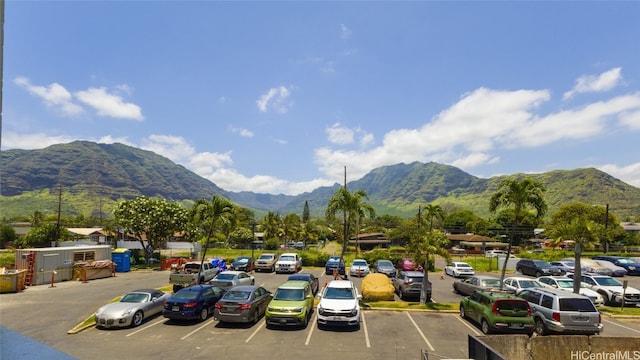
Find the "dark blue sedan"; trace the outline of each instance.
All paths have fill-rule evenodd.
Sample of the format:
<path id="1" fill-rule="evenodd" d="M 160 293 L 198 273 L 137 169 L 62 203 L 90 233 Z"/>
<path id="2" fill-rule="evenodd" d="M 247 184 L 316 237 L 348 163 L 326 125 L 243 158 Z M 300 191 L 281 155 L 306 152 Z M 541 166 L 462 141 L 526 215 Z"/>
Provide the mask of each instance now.
<path id="1" fill-rule="evenodd" d="M 225 292 L 222 288 L 210 285 L 194 285 L 180 290 L 164 302 L 163 316 L 170 319 L 179 320 L 190 320 L 197 319 L 201 321 L 206 320 L 213 311 L 215 305 Z"/>

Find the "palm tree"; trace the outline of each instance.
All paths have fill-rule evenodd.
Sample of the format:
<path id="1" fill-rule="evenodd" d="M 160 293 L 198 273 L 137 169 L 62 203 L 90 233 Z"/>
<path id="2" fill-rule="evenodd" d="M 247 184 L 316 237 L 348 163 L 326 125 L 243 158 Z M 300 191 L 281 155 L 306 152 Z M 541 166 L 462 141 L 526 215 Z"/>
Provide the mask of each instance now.
<path id="1" fill-rule="evenodd" d="M 201 227 L 206 235 L 206 239 L 204 251 L 203 250 L 200 268 L 200 271 L 202 268 L 210 240 L 219 226 L 223 226 L 231 221 L 233 214 L 233 204 L 228 200 L 214 195 L 210 201 L 203 199 L 197 200 L 192 208 L 191 213 L 192 221 L 196 224 L 200 224 Z M 200 278 L 199 273 L 196 279 Z"/>
<path id="2" fill-rule="evenodd" d="M 425 207 L 424 217 L 428 220 L 429 220 L 429 231 L 432 231 L 433 227 L 434 220 L 438 220 L 443 221 L 445 216 L 444 210 L 443 209 L 440 205 L 428 204 Z"/>
<path id="3" fill-rule="evenodd" d="M 353 221 L 357 222 L 356 226 L 359 226 L 359 221 L 368 214 L 370 218 L 375 217 L 375 210 L 371 204 L 364 201 L 368 198 L 368 194 L 363 190 L 361 189 L 351 194 L 345 187 L 340 187 L 329 200 L 326 212 L 326 218 L 334 218 L 336 213 L 340 212 L 343 214 L 344 226 L 344 234 L 343 245 L 341 255 L 341 261 L 344 261 L 344 254 L 346 250 L 350 230 L 350 226 Z M 358 238 L 358 234 L 356 234 L 356 239 Z"/>
<path id="4" fill-rule="evenodd" d="M 554 246 L 564 241 L 571 240 L 575 242 L 574 249 L 575 258 L 574 283 L 573 293 L 578 294 L 580 289 L 581 275 L 581 258 L 582 250 L 594 247 L 593 243 L 599 240 L 597 235 L 600 231 L 602 226 L 591 220 L 589 220 L 584 217 L 577 217 L 572 219 L 570 223 L 561 223 L 551 231 L 555 238 L 553 241 Z"/>
<path id="5" fill-rule="evenodd" d="M 262 221 L 262 227 L 264 234 L 264 239 L 280 238 L 280 234 L 282 234 L 283 230 L 282 221 L 281 217 L 276 213 L 272 211 L 269 211 Z"/>
<path id="6" fill-rule="evenodd" d="M 447 249 L 449 240 L 443 232 L 437 230 L 435 231 L 430 231 L 425 234 L 421 231 L 418 225 L 418 229 L 411 238 L 408 247 L 408 251 L 415 255 L 417 263 L 424 263 L 423 271 L 424 271 L 420 300 L 420 304 L 425 304 L 429 299 L 427 297 L 427 287 L 429 282 L 428 274 L 430 266 L 430 257 L 433 255 L 438 255 L 443 256 L 446 260 L 449 256 Z"/>
<path id="7" fill-rule="evenodd" d="M 489 210 L 494 214 L 499 207 L 509 208 L 513 210 L 514 218 L 512 225 L 512 229 L 510 232 L 507 255 L 504 261 L 501 273 L 501 286 L 505 276 L 506 267 L 512 248 L 515 228 L 525 216 L 528 212 L 528 208 L 531 207 L 536 211 L 535 217 L 539 219 L 543 217 L 547 210 L 547 205 L 544 199 L 544 193 L 546 190 L 544 186 L 541 182 L 529 178 L 525 178 L 519 181 L 513 178 L 507 178 L 502 181 L 499 186 L 498 191 L 491 196 L 490 201 Z"/>

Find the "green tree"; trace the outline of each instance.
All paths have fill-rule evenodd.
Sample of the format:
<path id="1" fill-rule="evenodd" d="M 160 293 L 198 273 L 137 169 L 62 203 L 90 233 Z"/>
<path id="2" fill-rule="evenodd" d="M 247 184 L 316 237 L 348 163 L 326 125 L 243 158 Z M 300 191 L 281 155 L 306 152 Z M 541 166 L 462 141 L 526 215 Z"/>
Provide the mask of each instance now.
<path id="1" fill-rule="evenodd" d="M 355 226 L 359 228 L 360 220 L 368 214 L 370 218 L 375 218 L 375 208 L 364 200 L 368 200 L 368 195 L 364 190 L 360 189 L 353 193 L 349 192 L 346 187 L 340 187 L 329 200 L 325 215 L 329 219 L 335 218 L 337 213 L 342 213 L 343 217 L 344 232 L 341 259 L 344 260 L 344 255 L 349 237 L 350 229 L 352 222 L 356 223 Z M 356 232 L 356 240 L 358 235 Z"/>
<path id="2" fill-rule="evenodd" d="M 263 230 L 265 240 L 266 239 L 271 239 L 275 238 L 280 239 L 283 233 L 283 226 L 281 217 L 276 213 L 270 210 L 265 216 L 262 222 L 261 226 Z"/>
<path id="3" fill-rule="evenodd" d="M 308 201 L 305 200 L 304 206 L 302 214 L 302 221 L 303 223 L 307 223 L 310 219 L 310 213 Z"/>
<path id="4" fill-rule="evenodd" d="M 489 207 L 490 212 L 495 213 L 498 208 L 511 208 L 514 212 L 514 219 L 510 233 L 507 253 L 503 265 L 501 273 L 501 286 L 505 276 L 506 266 L 512 249 L 514 232 L 513 230 L 518 226 L 521 220 L 528 212 L 530 207 L 534 209 L 536 218 L 542 218 L 547 210 L 547 205 L 544 199 L 544 194 L 546 190 L 542 183 L 530 178 L 525 178 L 520 181 L 514 178 L 507 178 L 501 182 L 497 191 L 491 196 Z"/>
<path id="5" fill-rule="evenodd" d="M 288 214 L 283 218 L 282 223 L 282 231 L 284 238 L 283 240 L 286 245 L 288 240 L 297 240 L 301 232 L 301 220 L 299 216 L 295 214 Z"/>
<path id="6" fill-rule="evenodd" d="M 424 277 L 421 290 L 420 303 L 424 304 L 431 299 L 427 299 L 427 289 L 429 282 L 429 278 L 428 274 L 433 264 L 434 255 L 439 255 L 448 258 L 449 254 L 447 250 L 449 243 L 447 236 L 443 232 L 436 230 L 430 230 L 425 232 L 419 224 L 408 231 L 412 234 L 406 250 L 414 256 L 416 263 L 423 264 Z"/>
<path id="7" fill-rule="evenodd" d="M 189 215 L 193 223 L 198 225 L 205 237 L 205 246 L 202 252 L 200 271 L 204 262 L 211 238 L 213 237 L 216 231 L 220 231 L 225 224 L 232 221 L 233 215 L 233 205 L 228 199 L 213 195 L 210 201 L 203 199 L 198 199 L 194 204 Z M 196 279 L 200 279 L 199 273 Z"/>
<path id="8" fill-rule="evenodd" d="M 598 234 L 602 225 L 588 219 L 584 215 L 575 217 L 569 221 L 557 223 L 551 231 L 553 235 L 555 244 L 570 240 L 575 242 L 574 249 L 575 258 L 574 283 L 573 293 L 579 293 L 581 278 L 581 255 L 584 249 L 590 249 L 594 247 L 594 242 L 599 241 Z"/>
<path id="9" fill-rule="evenodd" d="M 57 225 L 53 223 L 47 223 L 40 226 L 33 228 L 24 236 L 16 240 L 16 246 L 19 248 L 44 247 L 52 246 L 51 244 L 56 241 L 58 229 Z M 60 228 L 60 241 L 68 241 L 72 239 L 69 233 L 65 228 Z"/>
<path id="10" fill-rule="evenodd" d="M 423 215 L 428 222 L 429 226 L 429 231 L 433 230 L 434 221 L 442 222 L 445 218 L 445 214 L 443 208 L 439 205 L 431 204 L 427 204 L 424 209 Z"/>
<path id="11" fill-rule="evenodd" d="M 5 248 L 6 244 L 9 243 L 15 243 L 15 241 L 17 237 L 16 233 L 13 227 L 7 224 L 3 224 L 0 228 L 0 248 Z"/>
<path id="12" fill-rule="evenodd" d="M 601 225 L 597 228 L 599 232 L 598 237 L 606 253 L 609 244 L 623 241 L 627 235 L 623 227 L 619 223 L 614 214 L 610 213 L 605 206 L 595 206 L 583 203 L 571 203 L 573 204 L 563 205 L 557 212 L 553 214 L 550 220 L 550 227 L 553 228 L 556 224 L 569 223 L 574 219 L 580 217 Z"/>
<path id="13" fill-rule="evenodd" d="M 41 212 L 37 210 L 35 211 L 34 211 L 30 219 L 30 222 L 33 227 L 37 227 L 43 224 L 44 220 L 44 214 Z"/>
<path id="14" fill-rule="evenodd" d="M 132 200 L 126 200 L 119 202 L 114 211 L 114 216 L 117 223 L 135 236 L 139 241 L 145 251 L 150 255 L 154 249 L 160 249 L 166 247 L 166 243 L 170 237 L 175 233 L 183 230 L 188 222 L 188 211 L 179 204 L 162 199 L 143 196 Z M 145 237 L 148 244 L 145 244 L 144 239 Z M 146 259 L 150 259 L 149 255 Z"/>

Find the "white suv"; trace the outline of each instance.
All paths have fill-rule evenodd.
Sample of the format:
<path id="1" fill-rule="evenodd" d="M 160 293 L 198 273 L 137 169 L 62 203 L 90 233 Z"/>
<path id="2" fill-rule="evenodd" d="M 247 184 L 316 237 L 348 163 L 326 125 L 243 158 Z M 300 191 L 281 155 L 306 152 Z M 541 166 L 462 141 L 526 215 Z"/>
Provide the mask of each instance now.
<path id="1" fill-rule="evenodd" d="M 325 325 L 352 326 L 358 329 L 360 326 L 360 311 L 359 302 L 362 297 L 351 280 L 332 280 L 323 290 L 317 310 L 317 324 L 319 328 Z"/>
<path id="2" fill-rule="evenodd" d="M 605 305 L 622 305 L 623 295 L 624 293 L 624 300 L 626 305 L 635 305 L 640 303 L 640 290 L 630 287 L 624 288 L 622 283 L 610 276 L 586 274 L 581 276 L 581 283 L 587 287 L 601 294 L 604 299 Z"/>

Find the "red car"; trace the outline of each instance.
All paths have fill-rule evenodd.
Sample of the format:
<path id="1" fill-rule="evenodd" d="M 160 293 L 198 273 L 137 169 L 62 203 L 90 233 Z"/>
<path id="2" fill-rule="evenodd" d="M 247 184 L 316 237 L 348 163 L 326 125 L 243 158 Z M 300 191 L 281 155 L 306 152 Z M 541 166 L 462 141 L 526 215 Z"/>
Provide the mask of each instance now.
<path id="1" fill-rule="evenodd" d="M 409 258 L 402 258 L 398 263 L 397 270 L 400 271 L 415 271 L 418 269 L 414 260 Z"/>

